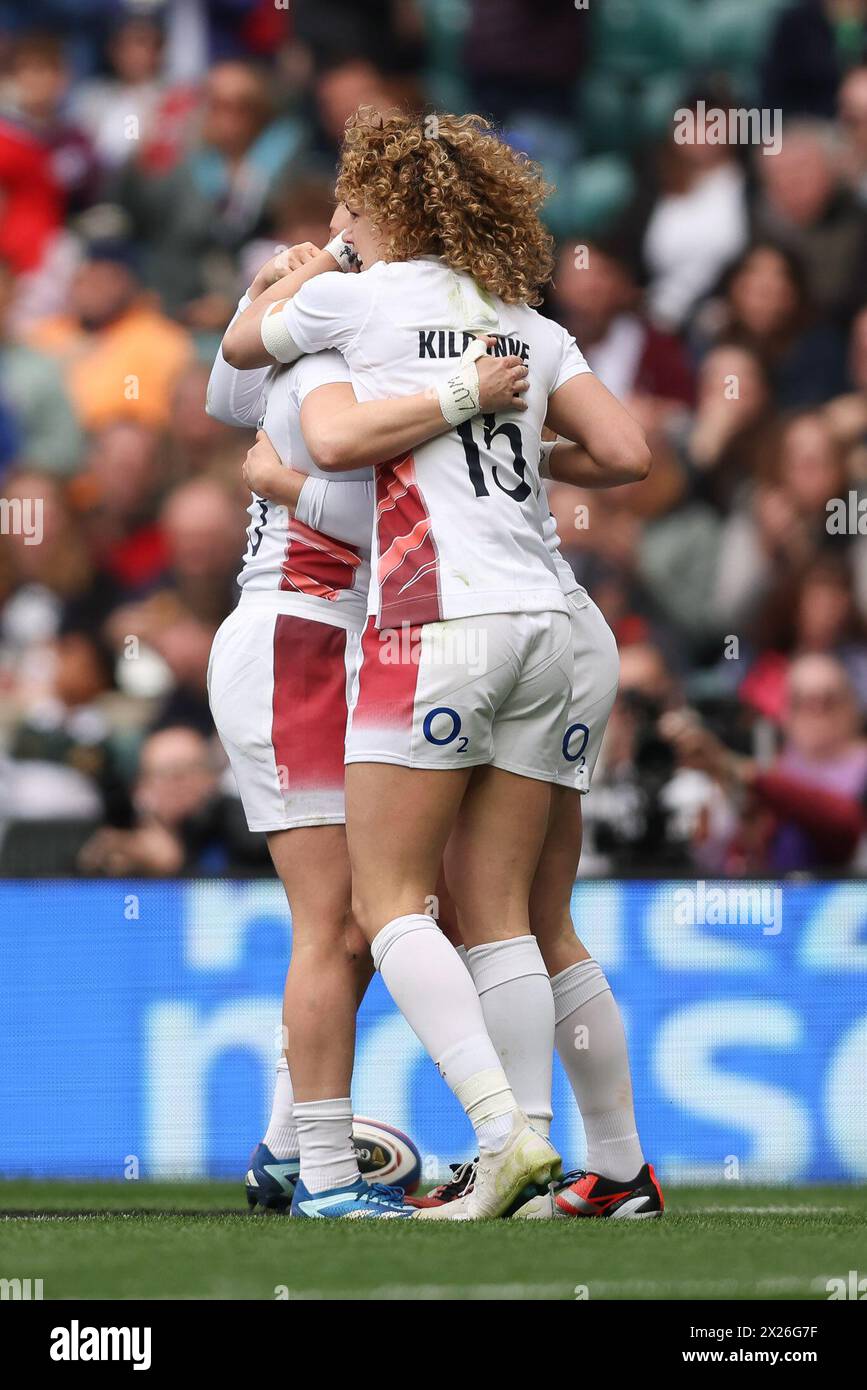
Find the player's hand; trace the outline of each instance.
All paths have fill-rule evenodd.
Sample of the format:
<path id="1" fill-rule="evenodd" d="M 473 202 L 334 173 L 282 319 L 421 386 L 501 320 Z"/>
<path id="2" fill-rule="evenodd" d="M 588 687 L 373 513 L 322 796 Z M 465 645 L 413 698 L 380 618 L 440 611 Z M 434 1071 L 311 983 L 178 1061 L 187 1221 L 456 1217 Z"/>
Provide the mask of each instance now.
<path id="1" fill-rule="evenodd" d="M 321 250 L 309 241 L 288 247 L 283 247 L 260 268 L 247 293 L 252 300 L 256 298 L 280 279 L 317 257 Z"/>
<path id="2" fill-rule="evenodd" d="M 309 241 L 282 249 L 274 258 L 274 281 L 316 259 L 321 253 L 321 249 Z"/>
<path id="3" fill-rule="evenodd" d="M 280 491 L 279 485 L 285 471 L 278 455 L 265 431 L 259 430 L 256 436 L 256 443 L 249 449 L 242 467 L 242 476 L 249 489 L 260 497 L 273 498 L 275 493 Z"/>
<path id="4" fill-rule="evenodd" d="M 529 387 L 527 366 L 517 356 L 501 357 L 483 356 L 477 360 L 476 367 L 478 372 L 480 392 L 480 413 L 491 413 L 511 411 L 524 412 L 528 407 L 522 397 Z"/>
<path id="5" fill-rule="evenodd" d="M 256 430 L 256 442 L 251 449 L 247 449 L 247 457 L 240 468 L 240 472 L 251 492 L 256 492 L 260 498 L 270 498 L 283 473 L 281 459 L 264 430 Z"/>

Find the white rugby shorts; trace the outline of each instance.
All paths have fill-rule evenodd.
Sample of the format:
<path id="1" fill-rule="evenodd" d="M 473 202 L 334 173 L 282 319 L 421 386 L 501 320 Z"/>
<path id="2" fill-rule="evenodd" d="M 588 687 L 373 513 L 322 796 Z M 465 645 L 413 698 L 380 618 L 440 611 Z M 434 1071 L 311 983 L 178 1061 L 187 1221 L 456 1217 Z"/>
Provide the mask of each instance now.
<path id="1" fill-rule="evenodd" d="M 557 781 L 572 695 L 573 641 L 569 616 L 557 610 L 528 613 L 493 613 L 378 631 L 371 618 L 362 637 L 351 697 L 346 749 L 346 762 L 384 762 L 416 768 L 453 769 L 489 764 L 530 778 Z"/>

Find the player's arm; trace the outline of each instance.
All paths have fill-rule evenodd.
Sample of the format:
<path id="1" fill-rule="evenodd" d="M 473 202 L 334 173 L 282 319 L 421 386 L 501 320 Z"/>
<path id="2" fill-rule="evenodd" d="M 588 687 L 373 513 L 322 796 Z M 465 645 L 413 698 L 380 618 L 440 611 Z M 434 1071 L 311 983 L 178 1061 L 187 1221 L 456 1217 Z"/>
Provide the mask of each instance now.
<path id="1" fill-rule="evenodd" d="M 300 357 L 333 348 L 345 353 L 367 323 L 375 303 L 377 278 L 370 274 L 330 274 L 325 271 L 352 270 L 347 257 L 354 253 L 337 236 L 325 250 L 299 269 L 264 292 L 227 333 L 223 346 L 225 358 L 235 366 L 249 367 L 272 361 L 286 364 L 294 362 Z"/>
<path id="2" fill-rule="evenodd" d="M 370 546 L 373 506 L 373 484 L 316 478 L 284 465 L 265 432 L 260 429 L 242 467 L 242 474 L 248 487 L 258 496 L 287 507 L 292 517 L 339 540 L 362 547 Z"/>
<path id="3" fill-rule="evenodd" d="M 542 476 L 583 489 L 607 489 L 642 480 L 646 473 L 639 474 L 631 470 L 618 467 L 613 468 L 594 459 L 583 446 L 563 439 L 559 439 L 553 443 L 542 445 Z"/>
<path id="4" fill-rule="evenodd" d="M 586 371 L 571 377 L 556 389 L 549 398 L 546 425 L 570 442 L 584 447 L 582 452 L 571 454 L 559 445 L 553 453 L 561 456 L 555 461 L 552 455 L 552 477 L 584 487 L 608 487 L 643 480 L 650 471 L 651 455 L 643 429 L 595 375 Z M 561 476 L 555 466 L 570 476 Z"/>
<path id="5" fill-rule="evenodd" d="M 250 427 L 257 424 L 265 408 L 264 388 L 274 368 L 273 362 L 246 369 L 239 369 L 226 361 L 221 344 L 214 363 L 208 385 L 206 399 L 206 413 L 228 424 Z M 240 302 L 226 332 L 230 331 L 257 299 L 277 283 L 321 256 L 320 249 L 308 241 L 283 248 L 261 266 Z"/>
<path id="6" fill-rule="evenodd" d="M 276 361 L 287 363 L 295 360 L 305 352 L 319 350 L 314 347 L 297 345 L 283 324 L 281 311 L 307 282 L 327 273 L 352 268 L 347 257 L 350 250 L 339 235 L 322 252 L 312 248 L 303 261 L 262 290 L 232 322 L 224 335 L 222 346 L 223 357 L 230 366 L 243 370 L 272 365 Z M 263 331 L 263 321 L 269 315 L 270 331 Z M 331 345 L 322 341 L 321 348 Z M 252 289 L 259 287 L 255 281 Z"/>
<path id="7" fill-rule="evenodd" d="M 402 397 L 357 402 L 352 386 L 346 383 L 323 384 L 304 398 L 300 415 L 302 430 L 310 452 L 320 469 L 341 471 L 371 466 L 400 455 L 421 444 L 444 433 L 474 414 L 502 411 L 523 412 L 527 406 L 521 398 L 527 387 L 527 368 L 518 357 L 495 358 L 484 355 L 418 393 Z"/>
<path id="8" fill-rule="evenodd" d="M 242 477 L 251 492 L 278 505 L 286 506 L 294 517 L 301 490 L 308 475 L 283 464 L 265 431 L 260 429 L 257 433 L 255 442 L 248 451 L 242 467 Z"/>
<path id="9" fill-rule="evenodd" d="M 241 371 L 231 365 L 225 360 L 221 346 L 217 352 L 207 387 L 205 408 L 208 415 L 226 424 L 249 427 L 256 425 L 263 412 L 265 403 L 264 396 L 265 386 L 274 364 Z M 250 306 L 251 300 L 246 294 L 241 300 L 232 323 Z"/>

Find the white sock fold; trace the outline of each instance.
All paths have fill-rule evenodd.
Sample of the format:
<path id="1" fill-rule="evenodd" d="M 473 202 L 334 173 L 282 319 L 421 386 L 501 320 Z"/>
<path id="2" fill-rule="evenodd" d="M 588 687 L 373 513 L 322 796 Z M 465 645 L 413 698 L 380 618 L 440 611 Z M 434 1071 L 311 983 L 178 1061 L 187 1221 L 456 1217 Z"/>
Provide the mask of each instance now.
<path id="1" fill-rule="evenodd" d="M 603 971 L 595 960 L 588 959 L 566 969 L 551 979 L 555 1011 L 555 1036 L 557 1049 L 580 1110 L 587 1141 L 586 1168 L 617 1181 L 626 1181 L 634 1177 L 645 1162 L 636 1128 L 627 1046 L 620 1012 Z"/>
<path id="2" fill-rule="evenodd" d="M 277 1159 L 286 1159 L 297 1157 L 299 1153 L 298 1135 L 293 1112 L 293 1091 L 286 1057 L 282 1054 L 277 1063 L 275 1086 L 269 1123 L 262 1141 Z"/>
<path id="3" fill-rule="evenodd" d="M 356 1155 L 351 1143 L 352 1125 L 352 1106 L 349 1096 L 306 1102 L 295 1102 L 294 1113 L 297 1126 L 301 1160 L 300 1179 L 311 1193 L 348 1185 L 360 1179 Z"/>
<path id="4" fill-rule="evenodd" d="M 551 1097 L 555 1018 L 551 983 L 535 937 L 528 935 L 471 947 L 468 952 L 468 965 L 481 1001 L 486 1026 L 513 1091 L 516 1103 L 539 1132 L 549 1135 L 552 1117 Z"/>
<path id="5" fill-rule="evenodd" d="M 482 1149 L 497 1149 L 511 1131 L 516 1102 L 486 1029 L 482 1007 L 472 979 L 455 951 L 430 915 L 414 914 L 394 919 L 381 929 L 371 944 L 372 958 L 396 1004 L 467 1112 Z M 475 1086 L 470 1083 L 481 1074 L 488 1074 Z"/>

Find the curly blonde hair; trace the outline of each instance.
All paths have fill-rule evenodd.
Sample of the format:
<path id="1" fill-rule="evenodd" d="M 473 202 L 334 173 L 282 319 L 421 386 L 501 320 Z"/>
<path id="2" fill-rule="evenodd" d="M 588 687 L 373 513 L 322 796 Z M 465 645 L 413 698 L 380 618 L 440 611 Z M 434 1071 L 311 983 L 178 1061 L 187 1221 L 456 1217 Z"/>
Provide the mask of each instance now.
<path id="1" fill-rule="evenodd" d="M 495 136 L 490 123 L 480 116 L 382 114 L 370 107 L 361 107 L 347 122 L 336 189 L 337 199 L 366 214 L 384 242 L 383 257 L 386 261 L 405 260 L 427 254 L 439 255 L 451 269 L 468 273 L 481 287 L 508 303 L 537 303 L 553 269 L 552 238 L 540 220 L 539 211 L 550 190 L 539 166 Z"/>

